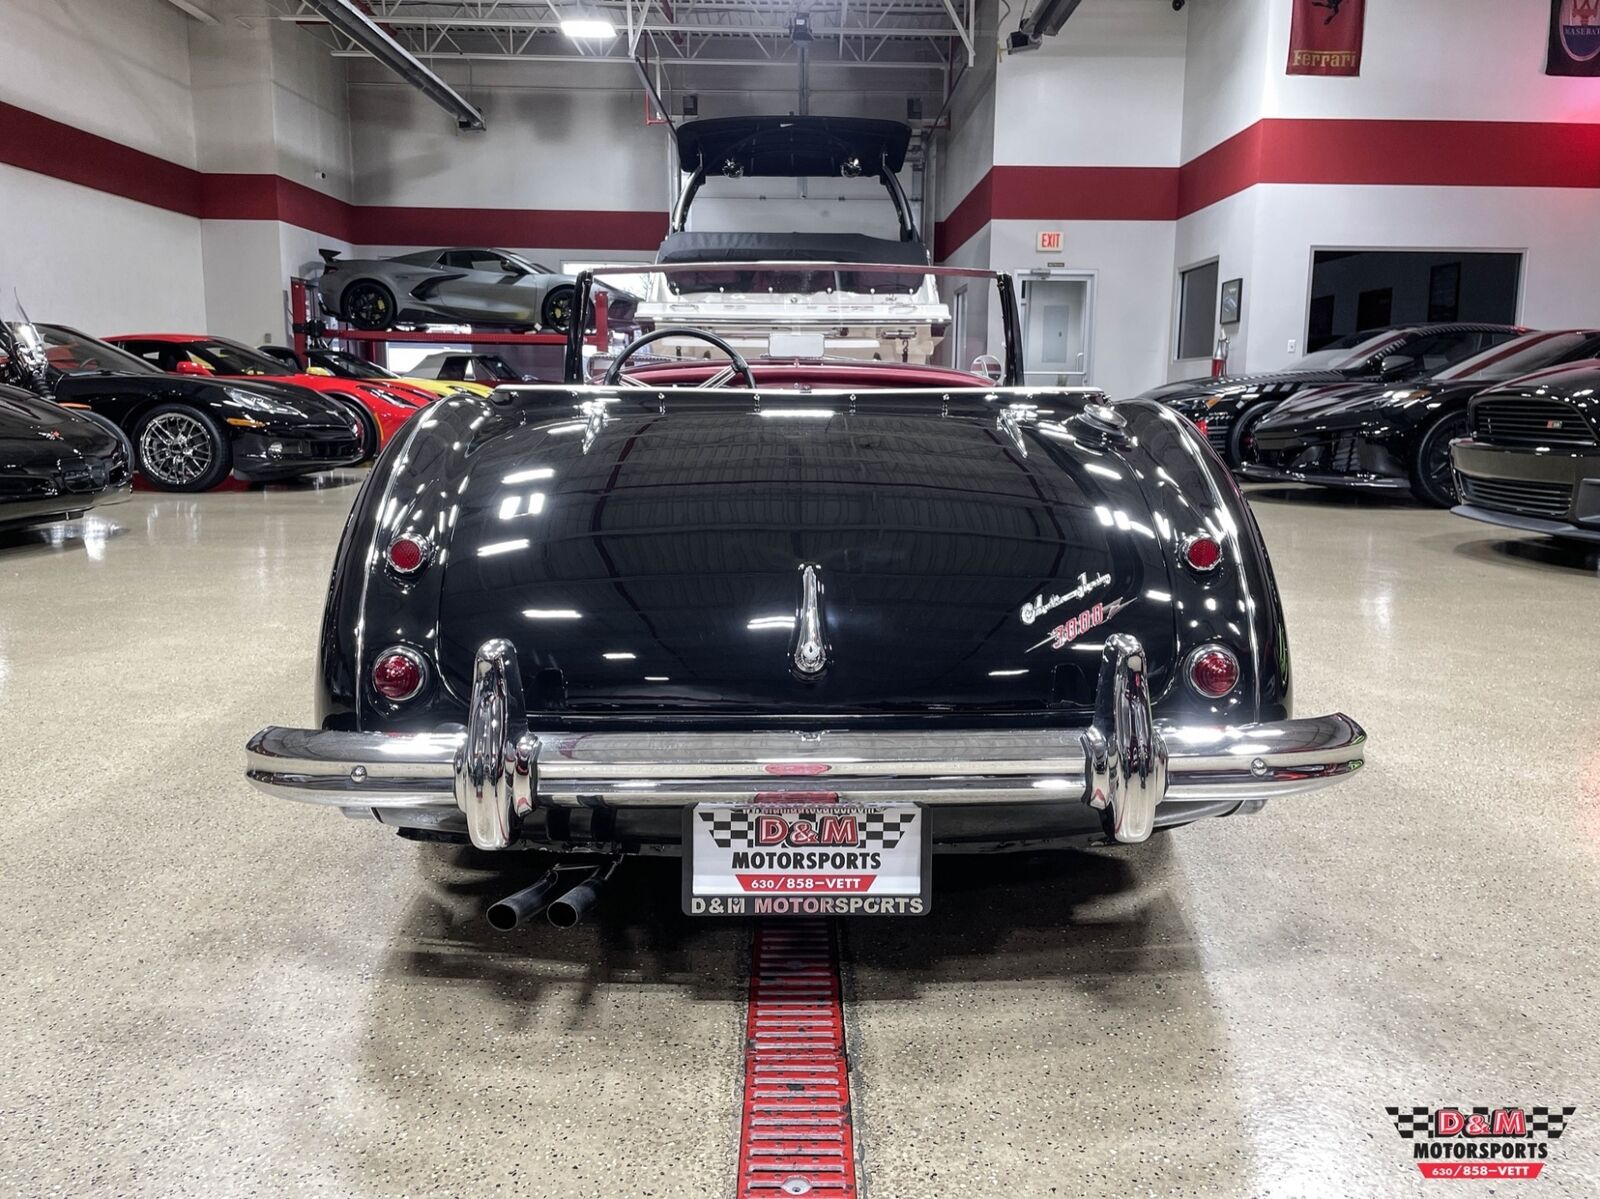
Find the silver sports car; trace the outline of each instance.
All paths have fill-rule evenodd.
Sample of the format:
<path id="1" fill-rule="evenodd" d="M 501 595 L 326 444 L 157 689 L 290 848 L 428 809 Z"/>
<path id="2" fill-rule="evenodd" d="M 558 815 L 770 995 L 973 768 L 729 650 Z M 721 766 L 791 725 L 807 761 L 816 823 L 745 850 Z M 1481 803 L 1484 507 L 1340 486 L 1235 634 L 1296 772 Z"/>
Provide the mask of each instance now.
<path id="1" fill-rule="evenodd" d="M 338 250 L 319 251 L 326 265 L 317 290 L 322 310 L 362 330 L 385 330 L 399 323 L 455 323 L 520 330 L 548 329 L 564 333 L 570 320 L 575 279 L 505 250 L 458 247 L 420 251 L 390 259 L 342 259 Z M 608 296 L 610 314 L 624 320 L 635 300 L 622 292 Z"/>

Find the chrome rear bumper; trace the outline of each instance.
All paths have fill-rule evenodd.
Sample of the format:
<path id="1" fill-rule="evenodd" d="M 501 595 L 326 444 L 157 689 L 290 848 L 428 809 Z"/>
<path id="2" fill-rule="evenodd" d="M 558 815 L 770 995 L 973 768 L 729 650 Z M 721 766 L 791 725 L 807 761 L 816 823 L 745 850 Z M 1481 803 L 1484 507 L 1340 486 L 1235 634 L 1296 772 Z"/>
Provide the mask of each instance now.
<path id="1" fill-rule="evenodd" d="M 1113 634 L 1104 650 L 1094 720 L 1085 728 L 927 732 L 549 733 L 528 732 L 515 651 L 507 641 L 489 641 L 478 651 L 466 733 L 413 735 L 264 728 L 247 745 L 247 778 L 268 795 L 344 808 L 461 810 L 474 845 L 502 849 L 517 841 L 519 822 L 537 807 L 681 807 L 705 801 L 747 799 L 899 800 L 933 805 L 1080 801 L 1097 811 L 1108 837 L 1132 843 L 1149 837 L 1160 804 L 1218 800 L 1259 801 L 1324 787 L 1358 770 L 1364 763 L 1366 733 L 1344 714 L 1233 727 L 1177 726 L 1155 722 L 1146 685 L 1144 654 L 1135 638 Z"/>

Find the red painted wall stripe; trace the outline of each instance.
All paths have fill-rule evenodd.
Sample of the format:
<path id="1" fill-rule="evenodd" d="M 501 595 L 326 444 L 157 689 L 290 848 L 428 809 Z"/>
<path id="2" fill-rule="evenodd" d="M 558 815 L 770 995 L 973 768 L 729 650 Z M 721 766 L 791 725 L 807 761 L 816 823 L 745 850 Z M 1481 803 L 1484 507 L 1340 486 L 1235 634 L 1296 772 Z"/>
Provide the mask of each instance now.
<path id="1" fill-rule="evenodd" d="M 1260 184 L 1600 188 L 1600 124 L 1566 123 L 1332 119 L 1263 119 L 1179 167 L 1067 167 L 993 166 L 935 229 L 936 255 L 945 258 L 993 220 L 1078 221 L 1113 220 L 1170 221 Z M 569 210 L 357 206 L 278 175 L 259 173 L 205 173 L 0 101 L 0 162 L 174 212 L 203 219 L 278 220 L 356 244 L 407 245 L 470 243 L 638 250 L 654 249 L 666 233 L 667 213 L 654 211 L 576 212 Z"/>
<path id="2" fill-rule="evenodd" d="M 273 173 L 204 173 L 0 101 L 0 162 L 145 204 L 199 219 L 280 221 L 358 245 L 491 244 L 607 250 L 654 250 L 667 232 L 668 214 L 654 211 L 575 212 L 567 210 L 365 206 L 350 203 Z"/>
<path id="3" fill-rule="evenodd" d="M 200 207 L 201 173 L 190 168 L 0 101 L 0 162 L 186 215 L 199 216 Z"/>
<path id="4" fill-rule="evenodd" d="M 1264 119 L 1223 141 L 1179 168 L 1084 168 L 995 166 L 937 227 L 938 256 L 944 258 L 993 220 L 1174 220 L 1259 184 L 1600 188 L 1600 124 L 1568 123 L 1336 119 Z"/>
<path id="5" fill-rule="evenodd" d="M 787 1194 L 807 1195 L 815 1199 L 851 1199 L 858 1193 L 837 945 L 831 923 L 820 918 L 759 923 L 754 934 L 747 1022 L 743 1110 L 736 1199 L 776 1199 Z"/>

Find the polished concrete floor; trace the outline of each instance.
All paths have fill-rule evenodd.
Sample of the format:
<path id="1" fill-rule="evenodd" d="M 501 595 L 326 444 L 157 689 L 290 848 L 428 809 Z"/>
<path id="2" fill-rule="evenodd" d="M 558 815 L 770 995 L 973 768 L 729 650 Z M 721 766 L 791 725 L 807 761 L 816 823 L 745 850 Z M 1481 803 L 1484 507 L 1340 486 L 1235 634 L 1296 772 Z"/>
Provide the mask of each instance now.
<path id="1" fill-rule="evenodd" d="M 680 917 L 671 864 L 638 864 L 592 926 L 492 934 L 481 910 L 517 883 L 467 852 L 400 841 L 377 826 L 258 800 L 240 779 L 241 743 L 259 723 L 309 719 L 311 656 L 329 561 L 355 482 L 181 499 L 142 495 L 103 516 L 0 543 L 0 1196 L 731 1196 L 748 928 Z M 1301 711 L 1345 709 L 1368 725 L 1374 753 L 1364 776 L 1322 797 L 1280 801 L 1259 816 L 1197 825 L 1133 849 L 938 863 L 936 911 L 924 920 L 849 922 L 842 931 L 863 1192 L 872 1199 L 1063 1196 L 1343 1196 L 1427 1194 L 1385 1105 L 1578 1105 L 1537 1186 L 1544 1195 L 1600 1194 L 1600 652 L 1595 558 L 1434 512 L 1286 489 L 1254 492 L 1291 619 Z"/>

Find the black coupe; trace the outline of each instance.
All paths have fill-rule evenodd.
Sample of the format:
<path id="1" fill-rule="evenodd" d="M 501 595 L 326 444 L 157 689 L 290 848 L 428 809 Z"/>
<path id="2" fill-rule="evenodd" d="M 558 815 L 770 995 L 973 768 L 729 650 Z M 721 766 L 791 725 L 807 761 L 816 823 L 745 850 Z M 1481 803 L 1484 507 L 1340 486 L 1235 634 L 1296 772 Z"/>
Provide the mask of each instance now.
<path id="1" fill-rule="evenodd" d="M 1455 442 L 1451 450 L 1461 502 L 1454 510 L 1457 514 L 1496 525 L 1588 542 L 1600 542 L 1600 362 L 1588 361 L 1531 375 L 1480 393 L 1469 406 L 1469 438 Z"/>
<path id="2" fill-rule="evenodd" d="M 90 410 L 125 432 L 133 446 L 137 471 L 154 486 L 162 490 L 188 492 L 208 490 L 229 476 L 252 482 L 283 479 L 357 462 L 362 458 L 361 430 L 348 410 L 303 388 L 257 379 L 247 381 L 169 374 L 133 355 L 66 326 L 41 324 L 36 327 L 49 366 L 35 388 L 66 406 Z"/>
<path id="3" fill-rule="evenodd" d="M 247 745 L 248 777 L 268 794 L 341 808 L 421 838 L 565 853 L 567 864 L 489 911 L 506 928 L 545 908 L 558 925 L 581 918 L 625 854 L 682 855 L 682 903 L 692 914 L 912 914 L 928 910 L 929 853 L 1144 841 L 1156 828 L 1257 810 L 1264 801 L 1336 783 L 1363 765 L 1365 733 L 1345 715 L 1294 716 L 1288 645 L 1272 569 L 1248 504 L 1192 424 L 1157 404 L 1133 401 L 1114 408 L 1079 390 L 1024 387 L 1011 277 L 930 267 L 953 285 L 991 291 L 1003 324 L 1004 385 L 953 368 L 957 345 L 942 331 L 887 330 L 875 353 L 835 320 L 809 330 L 816 352 L 795 356 L 793 325 L 662 326 L 622 347 L 599 382 L 586 383 L 580 335 L 568 339 L 565 382 L 441 400 L 384 451 L 345 528 L 324 615 L 316 714 L 307 726 L 263 728 Z M 943 362 L 905 360 L 911 346 L 937 346 Z M 575 316 L 588 311 L 591 279 L 582 275 Z M 780 276 L 782 263 L 739 266 Z"/>
<path id="4" fill-rule="evenodd" d="M 23 389 L 0 384 L 0 530 L 77 517 L 92 508 L 126 499 L 132 487 L 128 443 L 114 428 L 86 414 L 72 412 Z"/>
<path id="5" fill-rule="evenodd" d="M 1495 324 L 1456 323 L 1426 325 L 1352 334 L 1302 358 L 1293 368 L 1256 375 L 1190 379 L 1156 387 L 1139 396 L 1167 405 L 1199 424 L 1213 447 L 1232 467 L 1239 468 L 1250 458 L 1250 439 L 1257 423 L 1282 402 L 1304 388 L 1361 382 L 1393 385 L 1430 375 L 1526 331 L 1520 328 Z"/>
<path id="6" fill-rule="evenodd" d="M 1257 422 L 1244 476 L 1256 480 L 1297 482 L 1380 490 L 1410 490 L 1420 501 L 1444 508 L 1458 500 L 1450 460 L 1450 442 L 1467 434 L 1469 398 L 1486 388 L 1554 365 L 1600 357 L 1600 329 L 1534 332 L 1498 345 L 1428 379 L 1400 386 L 1362 385 L 1305 389 Z"/>

